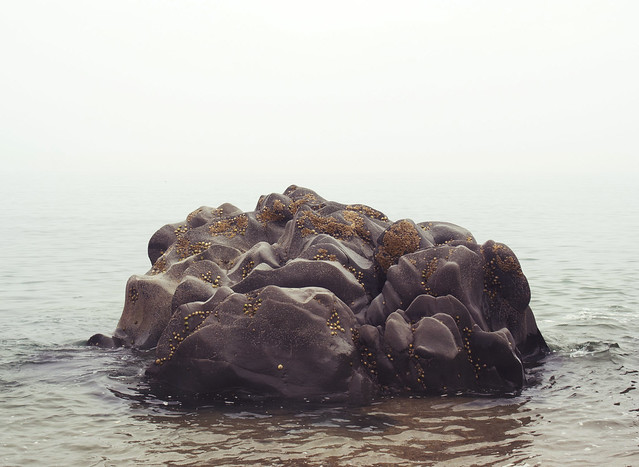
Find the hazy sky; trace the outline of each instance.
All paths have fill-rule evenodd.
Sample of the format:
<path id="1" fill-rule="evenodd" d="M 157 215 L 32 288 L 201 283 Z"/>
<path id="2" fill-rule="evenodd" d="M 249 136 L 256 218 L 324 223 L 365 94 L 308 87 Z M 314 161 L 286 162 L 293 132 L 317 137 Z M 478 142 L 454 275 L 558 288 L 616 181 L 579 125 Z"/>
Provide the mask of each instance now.
<path id="1" fill-rule="evenodd" d="M 0 22 L 0 152 L 5 167 L 37 167 L 43 169 L 157 170 L 186 174 L 192 171 L 235 171 L 259 164 L 261 170 L 294 171 L 312 164 L 320 171 L 363 169 L 371 171 L 512 170 L 634 170 L 639 152 L 639 1 L 564 1 L 536 2 L 502 1 L 340 2 L 267 1 L 24 1 L 1 1 Z"/>

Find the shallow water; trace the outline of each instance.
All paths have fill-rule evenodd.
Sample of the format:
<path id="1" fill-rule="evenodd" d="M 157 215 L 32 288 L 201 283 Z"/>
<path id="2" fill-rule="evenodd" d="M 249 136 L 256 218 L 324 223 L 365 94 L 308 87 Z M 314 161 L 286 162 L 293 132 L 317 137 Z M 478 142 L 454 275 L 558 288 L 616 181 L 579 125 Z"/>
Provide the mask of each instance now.
<path id="1" fill-rule="evenodd" d="M 287 185 L 263 179 L 242 186 L 203 180 L 134 179 L 130 177 L 57 177 L 45 173 L 5 177 L 0 190 L 3 202 L 2 257 L 4 267 L 0 276 L 0 465 L 257 465 L 407 465 L 411 464 L 496 465 L 639 465 L 639 248 L 633 237 L 639 229 L 639 189 L 632 180 L 538 178 L 522 180 L 502 179 L 489 183 L 470 180 L 350 181 L 348 185 L 335 180 L 291 180 L 335 201 L 367 204 L 386 213 L 391 219 L 446 220 L 469 228 L 480 243 L 491 238 L 508 244 L 518 256 L 532 288 L 532 307 L 541 330 L 553 351 L 540 366 L 528 370 L 530 386 L 515 398 L 432 397 L 383 399 L 367 407 L 277 404 L 255 405 L 224 403 L 197 406 L 153 397 L 142 375 L 153 354 L 122 349 L 108 350 L 84 347 L 85 340 L 96 332 L 111 333 L 121 313 L 127 277 L 149 270 L 145 247 L 152 233 L 166 223 L 181 220 L 200 205 L 216 206 L 227 201 L 252 211 L 260 194 L 283 191 Z"/>

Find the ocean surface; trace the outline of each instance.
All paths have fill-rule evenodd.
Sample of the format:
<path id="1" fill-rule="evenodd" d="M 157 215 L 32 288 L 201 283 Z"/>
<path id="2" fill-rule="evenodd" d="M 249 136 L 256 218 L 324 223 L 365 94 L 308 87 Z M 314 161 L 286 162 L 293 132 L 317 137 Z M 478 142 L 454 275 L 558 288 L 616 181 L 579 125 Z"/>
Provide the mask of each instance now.
<path id="1" fill-rule="evenodd" d="M 321 171 L 287 179 L 279 175 L 204 173 L 193 175 L 185 160 L 184 170 L 167 175 L 18 173 L 0 175 L 1 220 L 0 251 L 0 466 L 240 465 L 639 465 L 639 240 L 639 183 L 630 176 L 530 176 L 526 175 L 462 176 L 443 166 L 428 174 L 363 176 L 356 174 L 333 175 Z M 539 366 L 528 370 L 529 386 L 517 397 L 401 397 L 376 401 L 368 407 L 274 404 L 261 405 L 213 404 L 196 406 L 153 397 L 142 375 L 154 354 L 126 349 L 104 350 L 83 345 L 93 333 L 111 334 L 121 314 L 127 277 L 150 270 L 145 248 L 151 235 L 164 224 L 181 221 L 194 209 L 229 202 L 245 210 L 254 210 L 259 195 L 284 191 L 290 183 L 309 187 L 331 201 L 368 204 L 393 219 L 450 221 L 470 229 L 480 243 L 490 239 L 506 243 L 517 254 L 532 289 L 532 306 L 538 325 L 553 351 Z"/>

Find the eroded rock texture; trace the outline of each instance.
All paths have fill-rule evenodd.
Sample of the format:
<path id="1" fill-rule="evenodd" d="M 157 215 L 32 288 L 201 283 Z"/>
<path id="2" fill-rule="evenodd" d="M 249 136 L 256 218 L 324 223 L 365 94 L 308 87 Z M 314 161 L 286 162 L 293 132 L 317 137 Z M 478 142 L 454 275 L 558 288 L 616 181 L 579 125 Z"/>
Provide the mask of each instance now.
<path id="1" fill-rule="evenodd" d="M 151 378 L 177 394 L 248 398 L 332 399 L 365 402 L 379 394 L 397 393 L 516 392 L 525 384 L 523 363 L 548 351 L 529 306 L 530 289 L 515 254 L 505 245 L 489 241 L 480 246 L 467 229 L 445 222 L 390 221 L 383 213 L 364 205 L 346 205 L 328 201 L 309 189 L 291 186 L 285 192 L 261 197 L 254 212 L 244 212 L 227 203 L 217 208 L 202 207 L 188 215 L 184 223 L 166 225 L 152 236 L 147 250 L 153 267 L 148 273 L 128 279 L 124 310 L 113 337 L 94 335 L 88 343 L 103 346 L 122 345 L 144 349 L 156 348 L 156 360 L 147 371 Z"/>

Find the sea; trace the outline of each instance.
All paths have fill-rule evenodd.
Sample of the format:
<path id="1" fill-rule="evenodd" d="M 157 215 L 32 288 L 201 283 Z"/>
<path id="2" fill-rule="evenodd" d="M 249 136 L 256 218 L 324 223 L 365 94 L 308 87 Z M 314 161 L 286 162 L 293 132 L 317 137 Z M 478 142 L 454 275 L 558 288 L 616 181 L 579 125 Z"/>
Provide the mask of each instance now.
<path id="1" fill-rule="evenodd" d="M 185 161 L 165 173 L 140 170 L 68 172 L 37 169 L 0 173 L 0 466 L 228 465 L 311 466 L 373 465 L 620 466 L 639 465 L 639 182 L 631 173 L 457 173 L 449 163 L 420 173 L 391 166 L 376 173 L 340 172 L 320 166 L 288 175 L 245 168 L 246 172 L 227 172 L 222 168 L 195 170 Z M 154 357 L 153 351 L 87 348 L 86 341 L 94 333 L 112 334 L 122 311 L 127 278 L 151 269 L 145 250 L 152 233 L 167 223 L 179 222 L 200 206 L 216 207 L 228 201 L 246 211 L 253 210 L 260 195 L 283 191 L 291 184 L 304 186 L 335 202 L 365 204 L 384 212 L 391 220 L 448 221 L 468 228 L 481 243 L 490 239 L 507 244 L 517 254 L 532 289 L 532 310 L 552 352 L 537 365 L 527 369 L 528 386 L 518 395 L 509 397 L 432 396 L 385 398 L 363 407 L 329 404 L 190 402 L 153 396 L 143 372 Z"/>

